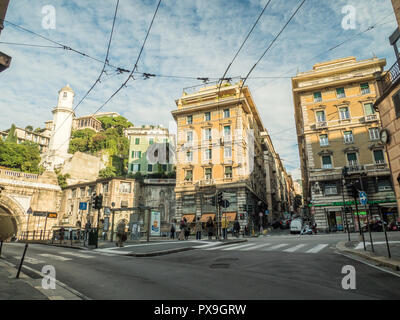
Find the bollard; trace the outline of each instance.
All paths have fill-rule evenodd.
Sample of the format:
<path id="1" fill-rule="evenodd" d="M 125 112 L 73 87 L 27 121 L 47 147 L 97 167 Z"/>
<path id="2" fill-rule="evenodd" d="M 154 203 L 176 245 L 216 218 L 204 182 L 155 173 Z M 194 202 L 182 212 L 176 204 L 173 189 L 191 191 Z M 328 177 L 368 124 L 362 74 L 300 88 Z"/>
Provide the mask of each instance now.
<path id="1" fill-rule="evenodd" d="M 25 246 L 24 252 L 21 260 L 19 268 L 17 273 L 16 278 L 19 279 L 20 272 L 23 264 L 26 252 L 28 247 L 28 243 L 26 243 Z"/>
<path id="2" fill-rule="evenodd" d="M 1 240 L 0 245 L 0 258 L 1 256 L 3 243 L 3 240 Z"/>

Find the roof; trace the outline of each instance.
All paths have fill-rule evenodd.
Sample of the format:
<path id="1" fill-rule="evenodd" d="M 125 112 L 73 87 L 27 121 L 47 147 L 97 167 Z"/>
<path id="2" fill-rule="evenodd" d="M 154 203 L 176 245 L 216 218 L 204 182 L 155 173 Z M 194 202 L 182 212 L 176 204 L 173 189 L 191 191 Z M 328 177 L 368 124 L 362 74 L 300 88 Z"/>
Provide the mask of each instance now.
<path id="1" fill-rule="evenodd" d="M 64 88 L 62 88 L 59 92 L 65 91 L 69 92 L 74 93 L 74 92 L 70 86 L 69 85 L 68 83 Z"/>

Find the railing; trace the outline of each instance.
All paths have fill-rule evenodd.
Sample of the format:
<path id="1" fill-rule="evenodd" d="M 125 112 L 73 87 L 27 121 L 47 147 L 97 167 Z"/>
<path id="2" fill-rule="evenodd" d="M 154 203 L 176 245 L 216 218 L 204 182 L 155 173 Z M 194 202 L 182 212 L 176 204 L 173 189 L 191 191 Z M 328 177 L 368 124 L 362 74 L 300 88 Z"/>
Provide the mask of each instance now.
<path id="1" fill-rule="evenodd" d="M 366 166 L 354 164 L 350 164 L 350 166 L 346 167 L 347 169 L 347 173 L 349 174 L 354 173 L 358 173 L 366 170 L 365 167 Z"/>
<path id="2" fill-rule="evenodd" d="M 390 68 L 386 75 L 382 78 L 382 86 L 383 94 L 385 94 L 390 88 L 400 77 L 400 70 L 399 61 L 396 61 L 394 65 Z"/>
<path id="3" fill-rule="evenodd" d="M 24 178 L 32 180 L 36 180 L 38 179 L 38 175 L 36 174 L 32 174 L 21 172 L 12 171 L 8 170 L 0 169 L 0 175 L 3 175 L 14 178 Z"/>
<path id="4" fill-rule="evenodd" d="M 316 128 L 323 128 L 327 127 L 327 122 L 325 121 L 321 121 L 316 123 Z"/>
<path id="5" fill-rule="evenodd" d="M 377 116 L 375 113 L 374 115 L 370 115 L 365 117 L 365 122 L 370 122 L 375 121 L 377 120 Z"/>

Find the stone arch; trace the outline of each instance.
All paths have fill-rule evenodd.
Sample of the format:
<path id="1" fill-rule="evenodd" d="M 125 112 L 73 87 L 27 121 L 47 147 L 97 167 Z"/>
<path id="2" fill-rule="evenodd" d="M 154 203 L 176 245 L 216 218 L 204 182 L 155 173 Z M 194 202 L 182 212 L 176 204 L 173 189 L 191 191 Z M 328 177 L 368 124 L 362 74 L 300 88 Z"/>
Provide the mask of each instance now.
<path id="1" fill-rule="evenodd" d="M 22 231 L 23 221 L 22 217 L 23 217 L 25 213 L 23 208 L 14 200 L 5 194 L 0 194 L 0 217 L 4 220 L 2 224 L 3 228 L 0 228 L 0 238 L 8 238 L 14 234 L 17 235 L 19 231 Z"/>

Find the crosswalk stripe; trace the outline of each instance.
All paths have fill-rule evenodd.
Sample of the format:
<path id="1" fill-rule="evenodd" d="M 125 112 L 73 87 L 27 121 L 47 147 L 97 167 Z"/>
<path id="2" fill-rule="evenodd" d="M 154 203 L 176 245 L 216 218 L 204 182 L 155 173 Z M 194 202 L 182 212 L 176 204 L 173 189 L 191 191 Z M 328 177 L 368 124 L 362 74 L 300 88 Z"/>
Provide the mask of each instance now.
<path id="1" fill-rule="evenodd" d="M 263 251 L 270 251 L 282 248 L 289 245 L 290 244 L 278 244 L 280 245 L 275 245 L 275 246 L 264 249 Z"/>
<path id="2" fill-rule="evenodd" d="M 40 256 L 56 260 L 63 261 L 69 261 L 73 259 L 64 257 L 51 254 L 39 254 Z"/>
<path id="3" fill-rule="evenodd" d="M 39 264 L 43 264 L 46 262 L 44 261 L 29 257 L 25 257 L 24 260 L 25 263 L 36 265 Z M 21 257 L 19 256 L 15 256 L 17 257 L 13 257 L 19 261 L 21 260 Z"/>
<path id="4" fill-rule="evenodd" d="M 212 244 L 207 244 L 199 246 L 195 246 L 194 248 L 199 249 L 203 249 L 213 247 L 218 246 L 218 243 L 210 243 Z"/>
<path id="5" fill-rule="evenodd" d="M 89 259 L 94 258 L 94 256 L 90 256 L 88 255 L 82 254 L 75 252 L 68 252 L 64 251 L 66 252 L 60 252 L 60 254 L 64 255 L 68 255 L 81 258 Z"/>
<path id="6" fill-rule="evenodd" d="M 305 252 L 308 253 L 317 253 L 322 250 L 329 245 L 327 244 L 320 244 L 311 249 Z"/>
<path id="7" fill-rule="evenodd" d="M 255 246 L 242 249 L 239 249 L 239 251 L 248 251 L 255 250 L 271 245 L 270 243 L 267 243 L 263 244 L 255 245 Z"/>
<path id="8" fill-rule="evenodd" d="M 220 250 L 226 251 L 230 251 L 233 250 L 240 249 L 251 246 L 254 246 L 254 242 L 253 244 L 248 244 L 242 245 L 244 244 L 233 246 L 232 248 L 232 246 L 228 248 L 224 248 Z"/>
<path id="9" fill-rule="evenodd" d="M 282 251 L 285 252 L 291 253 L 297 251 L 297 250 L 306 246 L 306 244 L 300 244 L 296 246 Z"/>

